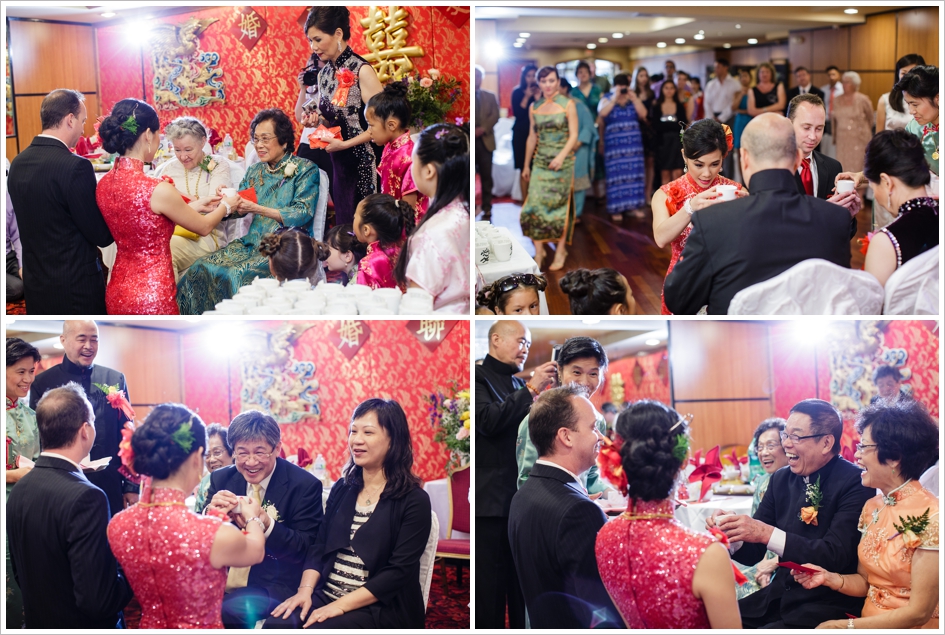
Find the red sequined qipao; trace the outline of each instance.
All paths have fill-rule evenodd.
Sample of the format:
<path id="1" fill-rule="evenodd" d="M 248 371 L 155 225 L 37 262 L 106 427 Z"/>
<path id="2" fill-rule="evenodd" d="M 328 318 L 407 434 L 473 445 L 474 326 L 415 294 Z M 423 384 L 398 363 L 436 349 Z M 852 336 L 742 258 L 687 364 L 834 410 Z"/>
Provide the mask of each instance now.
<path id="1" fill-rule="evenodd" d="M 115 168 L 103 177 L 96 190 L 97 204 L 116 242 L 117 256 L 106 290 L 106 307 L 109 314 L 118 315 L 143 314 L 155 315 L 179 314 L 176 298 L 176 287 L 170 251 L 170 240 L 174 230 L 173 221 L 152 211 L 150 201 L 154 189 L 161 181 L 143 174 L 143 162 L 135 159 L 119 157 Z"/>
<path id="2" fill-rule="evenodd" d="M 601 578 L 629 629 L 709 629 L 710 625 L 703 602 L 692 594 L 692 581 L 696 566 L 706 548 L 716 540 L 711 536 L 690 530 L 672 518 L 672 501 L 651 502 L 634 501 L 627 513 L 607 523 L 599 532 L 596 542 L 596 557 Z M 639 518 L 653 515 L 670 517 Z"/>
<path id="3" fill-rule="evenodd" d="M 223 521 L 219 517 L 198 515 L 185 506 L 185 493 L 179 490 L 167 488 L 152 489 L 145 487 L 139 503 L 117 514 L 108 526 L 108 539 L 113 552 L 126 574 L 136 597 L 142 608 L 140 629 L 169 629 L 192 628 L 222 629 L 221 608 L 226 580 L 226 568 L 214 569 L 210 563 L 210 553 L 214 538 Z"/>
<path id="4" fill-rule="evenodd" d="M 701 188 L 688 173 L 681 177 L 659 188 L 667 195 L 666 204 L 669 215 L 673 216 L 680 211 L 688 200 L 709 188 Z M 692 227 L 690 223 L 671 243 L 671 258 L 666 275 L 668 276 L 681 256 Z M 733 185 L 740 190 L 741 184 L 718 175 L 709 187 L 721 185 Z M 666 306 L 662 291 L 661 293 L 661 312 L 664 316 L 672 314 Z"/>

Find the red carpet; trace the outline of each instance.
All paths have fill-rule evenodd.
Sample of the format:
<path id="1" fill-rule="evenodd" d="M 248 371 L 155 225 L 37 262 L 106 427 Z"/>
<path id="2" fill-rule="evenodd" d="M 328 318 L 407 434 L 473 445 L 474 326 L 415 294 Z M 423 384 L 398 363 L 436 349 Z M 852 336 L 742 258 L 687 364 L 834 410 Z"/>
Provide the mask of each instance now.
<path id="1" fill-rule="evenodd" d="M 468 629 L 470 625 L 470 582 L 468 565 L 463 568 L 462 586 L 457 587 L 456 580 L 456 570 L 454 566 L 448 565 L 449 593 L 445 595 L 442 586 L 441 568 L 438 563 L 435 569 L 430 592 L 425 625 L 427 629 Z M 127 627 L 137 629 L 140 622 L 141 612 L 140 606 L 136 599 L 132 599 L 131 603 L 125 608 L 124 613 Z"/>

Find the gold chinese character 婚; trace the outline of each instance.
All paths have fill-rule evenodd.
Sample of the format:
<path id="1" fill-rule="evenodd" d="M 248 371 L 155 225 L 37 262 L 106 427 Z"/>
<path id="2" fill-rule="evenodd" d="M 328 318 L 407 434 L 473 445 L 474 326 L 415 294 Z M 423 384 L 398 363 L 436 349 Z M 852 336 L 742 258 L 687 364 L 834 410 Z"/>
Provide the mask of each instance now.
<path id="1" fill-rule="evenodd" d="M 381 82 L 386 82 L 392 78 L 399 80 L 406 74 L 415 69 L 410 57 L 423 57 L 424 52 L 421 46 L 406 46 L 408 35 L 408 13 L 404 7 L 390 6 L 388 12 L 382 7 L 370 6 L 367 17 L 360 20 L 364 33 L 365 44 L 369 51 L 364 57 L 375 69 Z"/>
<path id="2" fill-rule="evenodd" d="M 362 325 L 360 321 L 354 320 L 342 320 L 339 328 L 340 346 L 358 347 L 360 343 L 360 338 L 363 333 Z"/>
<path id="3" fill-rule="evenodd" d="M 439 341 L 445 328 L 445 320 L 421 320 L 417 333 L 425 339 L 425 341 Z"/>
<path id="4" fill-rule="evenodd" d="M 240 15 L 240 23 L 239 27 L 242 34 L 240 40 L 244 37 L 251 39 L 256 39 L 258 36 L 258 31 L 261 26 L 259 16 L 254 12 Z"/>

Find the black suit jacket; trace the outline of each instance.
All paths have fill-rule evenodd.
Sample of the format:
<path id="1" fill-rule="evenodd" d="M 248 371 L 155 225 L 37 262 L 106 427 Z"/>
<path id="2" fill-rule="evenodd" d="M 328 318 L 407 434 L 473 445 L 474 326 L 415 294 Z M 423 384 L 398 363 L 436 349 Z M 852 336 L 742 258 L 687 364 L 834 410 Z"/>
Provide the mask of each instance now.
<path id="1" fill-rule="evenodd" d="M 284 599 L 295 594 L 302 574 L 306 554 L 314 541 L 323 519 L 322 496 L 322 483 L 310 473 L 279 457 L 264 495 L 265 501 L 274 504 L 280 518 L 266 540 L 266 554 L 263 562 L 251 568 L 247 587 L 268 588 L 270 596 L 280 596 Z M 225 490 L 240 496 L 247 496 L 247 482 L 233 464 L 219 469 L 212 473 L 206 500 L 208 504 L 218 491 Z"/>
<path id="2" fill-rule="evenodd" d="M 787 117 L 790 103 L 792 99 L 800 94 L 800 88 L 797 86 L 788 89 L 786 98 L 787 102 L 784 113 Z M 818 88 L 812 85 L 809 89 L 808 93 L 818 96 L 822 101 L 825 97 L 824 93 Z"/>
<path id="3" fill-rule="evenodd" d="M 35 137 L 30 146 L 14 158 L 9 171 L 8 188 L 13 203 L 23 248 L 23 276 L 27 313 L 32 314 L 105 315 L 105 282 L 96 246 L 103 247 L 113 243 L 113 238 L 97 205 L 95 196 L 96 182 L 93 168 L 89 160 L 73 155 L 60 140 L 44 137 Z"/>
<path id="4" fill-rule="evenodd" d="M 118 471 L 120 464 L 118 454 L 121 431 L 127 419 L 123 413 L 109 404 L 103 392 L 92 384 L 115 386 L 124 391 L 130 403 L 130 397 L 124 375 L 118 371 L 99 365 L 86 368 L 77 365 L 64 356 L 61 364 L 51 367 L 37 376 L 30 390 L 30 407 L 35 410 L 38 402 L 48 390 L 62 386 L 69 382 L 76 382 L 83 387 L 94 411 L 96 436 L 90 455 L 91 460 L 113 457 L 106 469 L 88 475 L 88 480 L 105 492 L 113 515 L 123 510 L 123 478 Z M 127 488 L 133 492 L 137 489 L 132 486 Z"/>
<path id="5" fill-rule="evenodd" d="M 812 154 L 811 158 L 816 167 L 818 177 L 817 190 L 814 194 L 817 198 L 825 200 L 831 196 L 836 177 L 843 171 L 840 162 L 815 150 Z M 806 194 L 799 172 L 795 172 L 795 180 L 799 193 Z M 855 237 L 857 230 L 857 223 L 855 215 L 850 222 L 850 238 Z"/>
<path id="6" fill-rule="evenodd" d="M 67 460 L 40 455 L 34 468 L 13 487 L 7 503 L 7 529 L 14 574 L 22 591 L 27 628 L 60 630 L 69 629 L 115 629 L 119 614 L 133 596 L 132 591 L 108 545 L 106 530 L 110 517 L 107 500 L 103 492 L 92 484 Z"/>
<path id="7" fill-rule="evenodd" d="M 304 568 L 319 570 L 320 575 L 316 590 L 323 590 L 334 564 L 337 551 L 351 547 L 364 563 L 369 573 L 365 586 L 379 601 L 369 606 L 378 628 L 423 629 L 425 621 L 425 609 L 420 581 L 420 560 L 429 538 L 432 524 L 431 504 L 428 494 L 418 486 L 402 498 L 394 499 L 382 496 L 370 518 L 358 529 L 353 539 L 350 535 L 358 493 L 357 489 L 340 480 L 333 486 L 326 505 L 325 518 L 314 544 L 309 550 Z"/>
<path id="8" fill-rule="evenodd" d="M 595 548 L 597 534 L 606 522 L 606 515 L 588 496 L 569 474 L 558 468 L 536 463 L 528 479 L 513 497 L 509 519 L 509 540 L 532 628 L 580 629 L 609 622 L 612 628 L 622 628 L 623 624 L 601 580 L 597 567 Z"/>
<path id="9" fill-rule="evenodd" d="M 474 456 L 476 467 L 476 517 L 508 517 L 511 500 L 517 489 L 518 472 L 515 455 L 515 448 L 518 426 L 528 413 L 533 402 L 533 398 L 524 381 L 514 376 L 516 369 L 487 355 L 482 365 L 475 367 L 475 415 L 476 449 Z"/>
<path id="10" fill-rule="evenodd" d="M 785 467 L 773 474 L 768 489 L 753 518 L 786 531 L 786 538 L 782 560 L 800 564 L 811 563 L 840 574 L 856 573 L 858 560 L 857 549 L 861 536 L 856 526 L 865 503 L 877 493 L 861 484 L 861 470 L 841 457 L 835 457 L 823 468 L 809 477 L 810 483 L 815 483 L 819 475 L 823 501 L 817 515 L 818 526 L 805 524 L 799 517 L 800 509 L 808 505 L 805 480 Z M 795 582 L 789 571 L 781 570 L 767 587 L 738 601 L 742 617 L 759 618 L 764 615 L 770 603 L 780 601 L 780 617 L 788 627 L 813 628 L 824 621 L 845 618 L 845 612 L 859 616 L 863 606 L 863 597 L 850 597 L 824 587 L 806 590 Z M 745 564 L 757 564 L 765 555 L 767 545 L 745 543 L 732 557 Z"/>
<path id="11" fill-rule="evenodd" d="M 850 217 L 845 208 L 798 193 L 793 174 L 782 168 L 753 173 L 749 187 L 751 195 L 734 201 L 720 203 L 692 215 L 692 229 L 680 259 L 664 283 L 664 297 L 667 307 L 675 314 L 694 314 L 707 304 L 709 314 L 726 314 L 731 300 L 738 291 L 773 277 L 807 259 L 820 258 L 848 268 L 851 256 L 848 233 Z"/>

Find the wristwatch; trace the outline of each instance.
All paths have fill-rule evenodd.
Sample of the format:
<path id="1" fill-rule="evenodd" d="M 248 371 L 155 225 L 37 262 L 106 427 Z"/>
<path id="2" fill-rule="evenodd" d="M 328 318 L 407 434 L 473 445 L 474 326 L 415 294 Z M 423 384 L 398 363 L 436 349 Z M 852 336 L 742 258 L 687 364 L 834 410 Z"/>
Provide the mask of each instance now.
<path id="1" fill-rule="evenodd" d="M 854 623 L 854 619 L 853 618 L 849 618 L 848 620 L 847 629 L 855 629 Z"/>

